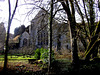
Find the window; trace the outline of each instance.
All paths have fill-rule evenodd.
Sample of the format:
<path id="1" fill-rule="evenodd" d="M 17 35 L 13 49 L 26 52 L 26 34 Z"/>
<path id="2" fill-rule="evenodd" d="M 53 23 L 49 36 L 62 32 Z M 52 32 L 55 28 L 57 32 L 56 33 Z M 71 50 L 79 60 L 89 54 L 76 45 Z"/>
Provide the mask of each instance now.
<path id="1" fill-rule="evenodd" d="M 23 46 L 27 46 L 27 39 L 25 37 L 23 41 Z"/>

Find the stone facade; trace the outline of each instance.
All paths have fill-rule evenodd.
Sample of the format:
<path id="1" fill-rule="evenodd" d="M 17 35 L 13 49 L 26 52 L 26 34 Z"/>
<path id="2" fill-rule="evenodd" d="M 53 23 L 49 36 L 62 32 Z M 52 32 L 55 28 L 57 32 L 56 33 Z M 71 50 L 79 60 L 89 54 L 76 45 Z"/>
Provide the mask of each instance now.
<path id="1" fill-rule="evenodd" d="M 1 24 L 0 22 L 0 50 L 3 50 L 4 48 L 5 38 L 6 34 L 6 30 L 4 26 L 4 25 L 3 21 Z"/>
<path id="2" fill-rule="evenodd" d="M 41 10 L 40 10 L 37 15 L 36 15 L 34 19 L 32 19 L 31 24 L 32 25 L 29 25 L 26 29 L 25 27 L 25 31 L 21 34 L 20 33 L 19 42 L 19 47 L 29 47 L 29 46 L 34 50 L 38 48 L 46 48 L 47 50 L 48 46 L 48 21 L 49 23 L 48 19 L 49 19 L 48 15 L 45 11 Z M 55 51 L 59 51 L 64 50 L 66 53 L 67 51 L 65 50 L 69 50 L 71 49 L 70 44 L 70 38 L 69 34 L 70 36 L 69 31 L 69 25 L 65 23 L 59 23 L 54 19 L 53 18 L 53 23 L 52 28 L 53 32 L 52 30 L 52 37 L 53 35 L 52 40 L 52 46 Z"/>
<path id="3" fill-rule="evenodd" d="M 42 10 L 40 10 L 37 15 L 36 15 L 34 19 L 31 20 L 31 25 L 29 25 L 26 29 L 25 27 L 25 31 L 21 34 L 20 35 L 19 39 L 18 37 L 19 43 L 19 47 L 24 47 L 22 48 L 27 47 L 27 48 L 29 47 L 33 50 L 37 49 L 38 48 L 46 48 L 47 50 L 48 46 L 48 24 L 49 20 L 48 22 L 49 17 L 47 13 L 48 12 L 46 12 Z M 66 53 L 71 51 L 70 39 L 70 35 L 69 26 L 67 23 L 59 23 L 54 19 L 53 18 L 52 33 L 52 37 L 53 35 L 52 40 L 52 44 L 53 50 L 57 51 L 61 51 L 62 53 L 66 52 Z M 81 45 L 83 44 L 79 41 L 78 44 Z"/>
<path id="4" fill-rule="evenodd" d="M 29 33 L 25 31 L 26 32 L 22 33 L 22 35 L 20 37 L 20 47 L 27 46 L 29 46 L 29 38 L 30 40 L 29 36 L 30 37 Z"/>
<path id="5" fill-rule="evenodd" d="M 34 19 L 32 19 L 31 24 L 32 25 L 29 25 L 26 29 L 25 27 L 25 31 L 21 34 L 20 33 L 19 42 L 19 47 L 30 47 L 28 46 L 32 47 L 33 51 L 34 50 L 38 48 L 46 48 L 47 50 L 48 46 L 48 21 L 49 23 L 48 19 L 49 19 L 48 15 L 45 11 L 41 10 L 40 10 L 37 15 L 36 15 Z M 54 19 L 53 18 L 53 23 L 52 28 L 53 32 L 52 30 L 52 37 L 53 35 L 52 40 L 52 46 L 54 50 L 58 51 L 65 50 L 65 52 L 67 52 L 66 50 L 70 50 L 71 47 L 70 46 L 69 29 L 69 25 L 65 23 L 59 23 Z"/>
<path id="6" fill-rule="evenodd" d="M 30 42 L 29 27 L 30 26 L 26 27 L 24 32 L 18 35 L 13 38 L 10 38 L 9 41 L 9 45 L 10 49 L 14 49 L 19 48 L 26 46 L 29 46 Z"/>
<path id="7" fill-rule="evenodd" d="M 41 10 L 40 10 L 37 15 L 36 15 L 34 19 L 32 19 L 30 28 L 29 32 L 30 30 L 29 34 L 30 32 L 30 40 L 32 45 L 34 45 L 35 49 L 38 48 L 48 48 L 48 19 L 49 19 L 48 15 L 45 11 Z M 52 46 L 53 44 L 53 49 L 59 50 L 63 50 L 61 49 L 66 50 L 69 48 L 70 50 L 70 46 L 69 31 L 68 24 L 64 23 L 59 23 L 55 20 L 53 20 L 53 26 L 52 24 L 53 32 L 52 37 L 53 35 L 52 39 L 53 43 Z"/>

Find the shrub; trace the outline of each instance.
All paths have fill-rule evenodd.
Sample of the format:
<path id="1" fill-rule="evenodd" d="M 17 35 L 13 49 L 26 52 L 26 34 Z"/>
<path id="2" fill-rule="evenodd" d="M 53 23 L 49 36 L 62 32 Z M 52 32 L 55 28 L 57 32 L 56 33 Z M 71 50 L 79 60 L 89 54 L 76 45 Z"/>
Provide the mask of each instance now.
<path id="1" fill-rule="evenodd" d="M 36 49 L 34 57 L 37 59 L 40 59 L 40 49 Z"/>
<path id="2" fill-rule="evenodd" d="M 41 49 L 36 49 L 34 57 L 37 59 L 42 59 L 44 63 L 48 63 L 49 51 L 50 50 L 46 49 L 40 48 Z M 51 62 L 55 61 L 54 60 L 54 53 L 53 50 L 51 55 L 52 61 Z"/>

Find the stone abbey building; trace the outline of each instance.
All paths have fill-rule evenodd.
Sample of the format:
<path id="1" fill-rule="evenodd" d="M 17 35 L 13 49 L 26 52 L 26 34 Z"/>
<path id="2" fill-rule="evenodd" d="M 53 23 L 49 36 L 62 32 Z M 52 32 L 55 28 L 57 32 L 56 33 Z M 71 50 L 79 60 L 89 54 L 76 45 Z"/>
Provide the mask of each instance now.
<path id="1" fill-rule="evenodd" d="M 36 15 L 34 19 L 32 19 L 31 24 L 29 27 L 30 40 L 30 44 L 34 46 L 35 50 L 37 48 L 47 48 L 48 46 L 48 18 L 49 18 L 47 13 L 43 10 L 40 10 L 37 15 Z M 58 23 L 54 18 L 53 22 L 53 26 L 52 24 L 53 34 L 52 33 L 53 38 L 52 36 L 53 45 L 52 43 L 53 49 L 59 50 L 61 50 L 64 49 L 62 50 L 70 49 L 70 40 L 69 36 L 70 38 L 69 33 L 69 28 L 68 24 L 64 23 Z"/>
<path id="2" fill-rule="evenodd" d="M 41 10 L 40 10 L 37 15 L 36 15 L 34 19 L 31 20 L 31 25 L 29 25 L 26 29 L 25 27 L 25 31 L 21 34 L 15 37 L 13 40 L 14 41 L 17 43 L 17 45 L 19 41 L 19 48 L 20 46 L 21 48 L 25 46 L 26 48 L 26 46 L 30 47 L 29 46 L 34 50 L 38 48 L 46 48 L 47 50 L 48 46 L 48 18 L 49 18 L 47 13 L 45 11 Z M 57 51 L 60 50 L 70 50 L 70 40 L 69 36 L 70 38 L 69 34 L 70 36 L 69 31 L 69 25 L 65 23 L 59 23 L 54 19 L 53 18 L 52 32 L 53 30 L 52 34 L 53 38 L 52 36 L 52 45 L 53 49 Z M 14 40 L 20 40 L 18 41 L 16 41 Z"/>

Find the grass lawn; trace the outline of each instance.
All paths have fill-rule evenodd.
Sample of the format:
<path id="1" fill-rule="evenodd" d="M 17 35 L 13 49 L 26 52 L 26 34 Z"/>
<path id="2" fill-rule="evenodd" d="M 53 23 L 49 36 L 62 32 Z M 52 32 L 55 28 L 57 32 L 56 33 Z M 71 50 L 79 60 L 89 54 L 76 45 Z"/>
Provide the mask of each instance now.
<path id="1" fill-rule="evenodd" d="M 27 55 L 23 56 L 22 55 L 20 56 L 12 55 L 8 55 L 8 60 L 24 60 L 31 59 L 35 59 L 34 56 L 31 56 L 31 57 Z M 4 59 L 4 55 L 0 55 L 0 61 L 3 61 Z"/>

